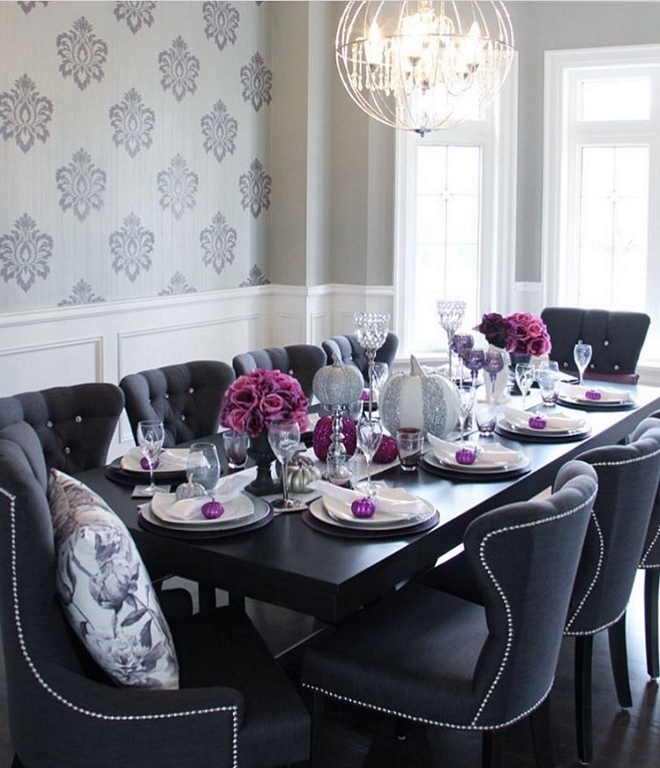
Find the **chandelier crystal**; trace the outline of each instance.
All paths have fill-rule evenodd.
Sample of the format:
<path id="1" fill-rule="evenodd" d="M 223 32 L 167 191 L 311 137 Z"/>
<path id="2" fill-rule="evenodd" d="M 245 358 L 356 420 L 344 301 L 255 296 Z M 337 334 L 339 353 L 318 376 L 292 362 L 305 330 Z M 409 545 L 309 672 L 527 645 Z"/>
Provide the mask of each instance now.
<path id="1" fill-rule="evenodd" d="M 498 93 L 510 69 L 514 54 L 512 25 L 504 3 L 497 0 L 406 0 L 402 2 L 353 0 L 346 5 L 338 26 L 335 45 L 336 63 L 344 86 L 357 105 L 375 119 L 394 128 L 417 131 L 421 136 L 430 131 L 452 127 L 478 114 Z"/>

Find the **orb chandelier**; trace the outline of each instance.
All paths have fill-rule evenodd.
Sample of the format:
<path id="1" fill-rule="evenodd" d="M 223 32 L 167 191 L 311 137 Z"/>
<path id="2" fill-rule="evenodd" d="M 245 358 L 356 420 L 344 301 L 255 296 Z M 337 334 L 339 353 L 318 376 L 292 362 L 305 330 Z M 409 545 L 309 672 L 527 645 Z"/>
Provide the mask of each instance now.
<path id="1" fill-rule="evenodd" d="M 336 62 L 343 84 L 352 98 L 367 114 L 385 124 L 400 129 L 417 131 L 421 136 L 431 131 L 454 126 L 478 114 L 497 94 L 506 78 L 514 56 L 513 29 L 504 3 L 496 0 L 406 0 L 402 2 L 352 0 L 346 4 L 338 26 L 335 46 Z"/>

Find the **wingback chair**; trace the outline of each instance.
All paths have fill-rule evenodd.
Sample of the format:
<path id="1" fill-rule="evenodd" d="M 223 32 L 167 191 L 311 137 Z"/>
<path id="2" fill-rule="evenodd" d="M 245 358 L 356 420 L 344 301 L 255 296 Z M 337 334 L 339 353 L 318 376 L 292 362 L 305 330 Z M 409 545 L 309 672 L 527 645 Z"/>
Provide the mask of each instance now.
<path id="1" fill-rule="evenodd" d="M 72 632 L 56 595 L 57 552 L 48 494 L 48 467 L 37 432 L 26 422 L 18 420 L 0 427 L 0 622 L 5 659 L 10 736 L 17 755 L 13 768 L 116 768 L 212 766 L 219 768 L 256 768 L 297 763 L 307 759 L 309 750 L 309 715 L 293 687 L 244 613 L 228 608 L 179 617 L 169 622 L 179 666 L 179 689 L 163 689 L 114 685 Z M 122 564 L 114 550 L 103 553 L 113 558 L 112 570 L 121 582 Z M 131 620 L 139 618 L 137 609 Z"/>
<path id="2" fill-rule="evenodd" d="M 127 415 L 136 441 L 138 423 L 142 420 L 156 419 L 163 421 L 165 429 L 164 447 L 170 447 L 218 432 L 220 410 L 224 393 L 235 377 L 232 367 L 222 361 L 208 360 L 198 360 L 149 370 L 123 376 L 119 384 L 125 394 Z"/>
<path id="3" fill-rule="evenodd" d="M 409 584 L 388 598 L 359 612 L 335 629 L 311 641 L 304 655 L 301 677 L 303 685 L 313 692 L 313 755 L 317 749 L 324 699 L 331 698 L 349 706 L 364 707 L 397 718 L 443 728 L 479 731 L 484 735 L 484 756 L 498 756 L 497 732 L 537 711 L 534 748 L 540 765 L 552 765 L 549 720 L 543 704 L 552 687 L 570 596 L 597 485 L 595 470 L 581 462 L 570 462 L 558 474 L 555 492 L 546 500 L 515 503 L 484 514 L 472 522 L 465 532 L 464 545 L 470 571 L 483 604 L 464 600 L 421 584 Z"/>
<path id="4" fill-rule="evenodd" d="M 333 336 L 322 342 L 322 346 L 327 356 L 328 363 L 332 364 L 333 360 L 337 359 L 346 364 L 355 364 L 360 370 L 366 383 L 368 379 L 368 364 L 367 357 L 355 334 Z M 387 335 L 385 342 L 376 353 L 375 361 L 386 363 L 391 369 L 395 359 L 399 341 L 397 335 L 390 331 Z"/>
<path id="5" fill-rule="evenodd" d="M 237 376 L 243 375 L 257 368 L 268 370 L 278 370 L 291 375 L 299 382 L 306 397 L 311 399 L 313 393 L 312 384 L 316 372 L 326 364 L 326 355 L 321 347 L 311 344 L 294 344 L 281 347 L 273 347 L 249 351 L 235 356 L 232 363 Z"/>
<path id="6" fill-rule="evenodd" d="M 639 312 L 586 309 L 571 307 L 545 307 L 540 315 L 547 327 L 552 343 L 550 358 L 558 362 L 560 369 L 565 372 L 578 372 L 573 357 L 573 346 L 579 341 L 590 344 L 592 348 L 592 357 L 583 378 L 624 383 L 636 383 L 639 377 L 636 368 L 650 322 L 649 315 Z"/>

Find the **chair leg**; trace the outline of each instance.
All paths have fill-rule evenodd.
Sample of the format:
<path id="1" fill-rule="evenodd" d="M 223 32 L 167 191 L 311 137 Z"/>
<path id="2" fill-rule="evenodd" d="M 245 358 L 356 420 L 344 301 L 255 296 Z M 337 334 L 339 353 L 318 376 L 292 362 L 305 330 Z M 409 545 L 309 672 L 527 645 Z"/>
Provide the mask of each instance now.
<path id="1" fill-rule="evenodd" d="M 482 768 L 502 768 L 503 762 L 503 733 L 500 729 L 495 731 L 483 731 L 482 736 Z"/>
<path id="2" fill-rule="evenodd" d="M 535 756 L 536 758 L 537 768 L 554 768 L 554 762 L 552 736 L 550 697 L 548 696 L 540 706 L 531 714 L 530 719 Z"/>
<path id="3" fill-rule="evenodd" d="M 592 665 L 593 639 L 591 635 L 576 637 L 575 648 L 574 672 L 575 682 L 575 704 L 577 747 L 579 760 L 584 764 L 592 762 L 593 756 L 592 711 L 592 687 L 591 683 Z"/>
<path id="4" fill-rule="evenodd" d="M 632 707 L 632 697 L 630 687 L 627 652 L 626 633 L 626 614 L 624 613 L 617 623 L 608 628 L 610 656 L 618 700 L 621 707 L 626 709 Z"/>
<path id="5" fill-rule="evenodd" d="M 660 575 L 660 569 L 646 569 L 644 590 L 645 610 L 645 635 L 647 670 L 650 677 L 654 679 L 660 677 L 658 614 Z"/>

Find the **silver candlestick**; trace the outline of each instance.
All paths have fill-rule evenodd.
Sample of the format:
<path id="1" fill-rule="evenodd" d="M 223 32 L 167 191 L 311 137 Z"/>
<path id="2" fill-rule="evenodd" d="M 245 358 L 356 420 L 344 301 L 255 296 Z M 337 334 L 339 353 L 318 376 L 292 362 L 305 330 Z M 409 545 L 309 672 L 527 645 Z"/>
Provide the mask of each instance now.
<path id="1" fill-rule="evenodd" d="M 373 381 L 374 377 L 373 373 L 375 357 L 378 350 L 385 342 L 388 334 L 390 315 L 385 313 L 371 312 L 359 312 L 354 315 L 356 333 L 358 341 L 365 351 L 368 363 L 369 394 L 368 411 L 368 420 L 372 421 L 372 413 L 374 390 Z"/>

